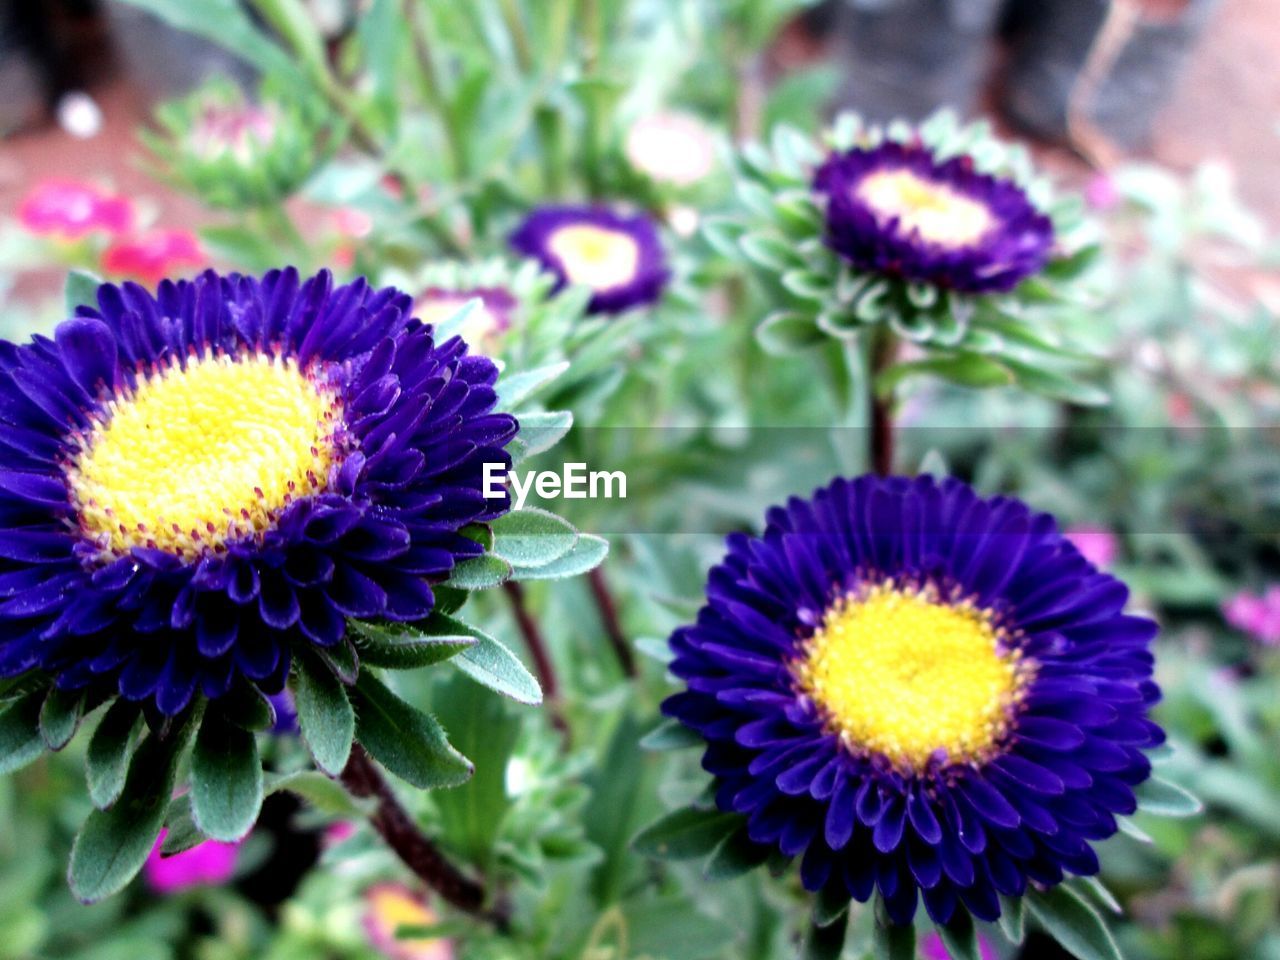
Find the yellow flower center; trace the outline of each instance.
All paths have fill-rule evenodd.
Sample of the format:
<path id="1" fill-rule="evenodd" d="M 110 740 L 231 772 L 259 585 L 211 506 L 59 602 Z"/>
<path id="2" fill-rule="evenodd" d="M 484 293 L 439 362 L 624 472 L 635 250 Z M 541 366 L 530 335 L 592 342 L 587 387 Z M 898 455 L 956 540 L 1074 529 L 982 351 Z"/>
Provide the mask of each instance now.
<path id="1" fill-rule="evenodd" d="M 854 189 L 855 194 L 882 222 L 897 218 L 901 232 L 916 233 L 927 242 L 951 249 L 957 249 L 975 244 L 983 238 L 993 225 L 994 219 L 988 208 L 982 203 L 964 195 L 944 184 L 933 182 L 907 170 L 888 170 L 871 174 L 861 180 Z"/>
<path id="2" fill-rule="evenodd" d="M 627 283 L 634 279 L 638 267 L 640 252 L 636 240 L 625 232 L 592 225 L 578 224 L 559 228 L 552 233 L 548 241 L 548 247 L 559 260 L 569 282 L 598 290 L 610 289 Z"/>
<path id="3" fill-rule="evenodd" d="M 827 611 L 821 627 L 805 643 L 802 656 L 793 667 L 799 688 L 814 699 L 830 726 L 854 752 L 885 755 L 899 770 L 921 770 L 940 749 L 951 763 L 979 759 L 1007 733 L 1010 712 L 1025 685 L 1028 668 L 1017 651 L 1006 648 L 1004 632 L 994 624 L 992 614 L 969 603 L 942 600 L 934 588 L 899 585 L 890 580 L 840 599 Z"/>
<path id="4" fill-rule="evenodd" d="M 135 547 L 157 548 L 189 559 L 269 528 L 280 510 L 299 497 L 323 491 L 338 453 L 336 435 L 342 423 L 340 403 L 333 390 L 299 369 L 294 359 L 250 352 L 236 357 L 210 353 L 162 365 L 139 377 L 136 388 L 111 398 L 92 429 L 79 437 L 80 449 L 68 466 L 68 478 L 82 531 L 106 553 L 120 555 Z"/>

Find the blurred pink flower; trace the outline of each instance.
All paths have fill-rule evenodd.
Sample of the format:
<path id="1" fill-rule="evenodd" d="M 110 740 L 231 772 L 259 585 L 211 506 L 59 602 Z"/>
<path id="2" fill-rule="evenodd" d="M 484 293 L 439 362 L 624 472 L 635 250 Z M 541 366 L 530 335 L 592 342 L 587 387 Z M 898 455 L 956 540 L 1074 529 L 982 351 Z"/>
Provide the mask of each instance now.
<path id="1" fill-rule="evenodd" d="M 363 238 L 370 234 L 373 228 L 373 220 L 368 214 L 355 208 L 343 207 L 334 212 L 334 221 L 339 233 L 346 237 L 357 239 Z"/>
<path id="2" fill-rule="evenodd" d="M 1092 209 L 1098 212 L 1108 212 L 1119 206 L 1123 199 L 1112 177 L 1105 173 L 1096 173 L 1088 182 L 1084 189 L 1084 197 L 1087 205 Z"/>
<path id="3" fill-rule="evenodd" d="M 922 960 L 951 960 L 951 956 L 937 933 L 930 933 L 919 945 L 919 955 Z M 998 960 L 998 955 L 989 942 L 979 934 L 978 940 L 980 957 L 984 960 Z"/>
<path id="4" fill-rule="evenodd" d="M 157 893 L 167 896 L 193 887 L 219 885 L 228 881 L 234 873 L 240 843 L 231 844 L 207 841 L 191 849 L 169 857 L 162 857 L 160 851 L 168 831 L 163 829 L 144 866 L 144 875 L 147 883 Z"/>
<path id="5" fill-rule="evenodd" d="M 1223 604 L 1222 613 L 1228 623 L 1262 643 L 1271 646 L 1280 646 L 1280 585 L 1273 585 L 1260 595 L 1245 591 L 1239 592 Z"/>
<path id="6" fill-rule="evenodd" d="M 333 847 L 347 840 L 356 833 L 356 825 L 351 821 L 338 821 L 327 827 L 323 834 L 322 845 L 326 847 Z"/>
<path id="7" fill-rule="evenodd" d="M 99 231 L 114 235 L 128 231 L 133 225 L 134 213 L 131 201 L 124 197 L 113 195 L 90 183 L 66 179 L 48 179 L 37 184 L 20 203 L 17 217 L 28 231 L 42 235 L 58 235 L 68 239 L 78 239 L 90 233 Z"/>
<path id="8" fill-rule="evenodd" d="M 197 237 L 190 231 L 179 229 L 159 229 L 140 236 L 115 241 L 103 254 L 102 267 L 106 273 L 135 279 L 153 285 L 184 268 L 203 266 L 208 262 Z"/>
<path id="9" fill-rule="evenodd" d="M 404 927 L 428 927 L 440 922 L 436 915 L 420 896 L 401 884 L 383 883 L 369 888 L 365 894 L 366 908 L 364 923 L 371 945 L 391 960 L 453 960 L 453 949 L 450 941 L 436 937 L 396 937 L 397 930 Z"/>
<path id="10" fill-rule="evenodd" d="M 715 166 L 715 144 L 709 128 L 698 118 L 690 114 L 670 112 L 651 115 L 635 122 L 628 132 L 625 144 L 626 157 L 635 169 L 657 181 L 681 187 L 687 187 L 705 178 Z"/>
<path id="11" fill-rule="evenodd" d="M 1119 552 L 1119 544 L 1116 535 L 1105 528 L 1085 526 L 1071 527 L 1064 531 L 1065 536 L 1079 551 L 1084 558 L 1100 569 L 1105 569 L 1111 566 Z"/>

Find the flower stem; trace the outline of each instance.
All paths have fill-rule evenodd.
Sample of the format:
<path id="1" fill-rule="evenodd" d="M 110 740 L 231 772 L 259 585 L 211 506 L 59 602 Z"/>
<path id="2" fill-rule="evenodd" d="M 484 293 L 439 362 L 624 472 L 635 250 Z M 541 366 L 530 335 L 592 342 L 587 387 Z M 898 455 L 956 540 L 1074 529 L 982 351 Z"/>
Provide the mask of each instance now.
<path id="1" fill-rule="evenodd" d="M 871 348 L 869 387 L 871 401 L 870 416 L 870 461 L 873 471 L 882 477 L 893 474 L 895 442 L 893 427 L 893 414 L 894 398 L 891 392 L 886 395 L 876 389 L 875 384 L 879 374 L 893 363 L 897 352 L 897 341 L 891 333 L 884 333 L 873 341 Z"/>
<path id="2" fill-rule="evenodd" d="M 598 609 L 607 636 L 625 675 L 630 679 L 638 676 L 638 667 L 629 642 L 620 622 L 616 603 L 601 566 L 597 566 L 588 572 L 588 580 L 592 595 Z"/>
<path id="3" fill-rule="evenodd" d="M 538 623 L 528 608 L 523 587 L 519 582 L 508 580 L 502 586 L 510 602 L 516 622 L 531 656 L 551 719 L 552 725 L 562 734 L 567 744 L 571 730 L 563 714 L 557 672 Z"/>
<path id="4" fill-rule="evenodd" d="M 388 845 L 414 874 L 452 906 L 472 916 L 494 924 L 499 930 L 506 930 L 510 924 L 509 907 L 500 904 L 492 908 L 486 907 L 486 889 L 449 862 L 431 840 L 426 837 L 395 795 L 390 785 L 360 744 L 355 744 L 340 780 L 353 797 L 376 800 L 376 806 L 370 817 L 371 823 Z"/>

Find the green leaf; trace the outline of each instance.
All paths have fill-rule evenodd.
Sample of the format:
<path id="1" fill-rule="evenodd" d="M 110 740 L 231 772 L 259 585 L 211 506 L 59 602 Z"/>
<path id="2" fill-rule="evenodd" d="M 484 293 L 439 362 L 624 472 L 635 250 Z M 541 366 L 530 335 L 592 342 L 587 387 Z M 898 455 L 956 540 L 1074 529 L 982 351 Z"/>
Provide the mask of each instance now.
<path id="1" fill-rule="evenodd" d="M 804 942 L 802 954 L 803 960 L 838 960 L 843 951 L 847 935 L 848 913 L 846 912 L 827 925 L 821 925 L 816 922 L 811 922 Z"/>
<path id="2" fill-rule="evenodd" d="M 0 714 L 0 775 L 7 774 L 23 768 L 42 754 L 46 747 L 40 731 L 40 714 L 46 695 L 46 689 L 40 689 L 27 694 Z"/>
<path id="3" fill-rule="evenodd" d="M 359 674 L 359 662 L 354 645 L 349 639 L 344 637 L 342 641 L 330 647 L 315 647 L 312 652 L 325 664 L 342 684 L 349 686 L 355 682 Z"/>
<path id="4" fill-rule="evenodd" d="M 914 926 L 876 922 L 873 929 L 873 955 L 876 960 L 916 960 L 916 935 Z"/>
<path id="5" fill-rule="evenodd" d="M 217 712 L 229 722 L 246 730 L 267 730 L 274 726 L 277 718 L 274 706 L 256 687 L 246 683 L 237 685 L 226 696 L 219 698 L 216 704 Z"/>
<path id="6" fill-rule="evenodd" d="M 500 407 L 505 410 L 513 410 L 520 404 L 536 393 L 540 388 L 562 375 L 569 367 L 569 361 L 561 361 L 500 378 L 496 387 Z"/>
<path id="7" fill-rule="evenodd" d="M 201 725 L 192 758 L 191 781 L 192 810 L 195 822 L 202 833 L 216 840 L 232 843 L 244 837 L 257 821 L 263 798 L 263 775 L 255 735 L 210 713 Z"/>
<path id="8" fill-rule="evenodd" d="M 978 939 L 972 916 L 962 908 L 956 911 L 951 921 L 944 925 L 936 925 L 936 929 L 950 957 L 954 960 L 981 960 Z"/>
<path id="9" fill-rule="evenodd" d="M 742 817 L 736 814 L 690 807 L 685 807 L 667 814 L 640 831 L 632 841 L 632 848 L 644 856 L 665 860 L 680 860 L 700 858 L 712 853 L 726 837 L 741 825 Z"/>
<path id="10" fill-rule="evenodd" d="M 851 905 L 850 895 L 843 885 L 838 883 L 827 883 L 818 892 L 815 897 L 812 918 L 813 922 L 819 926 L 828 926 L 847 914 Z"/>
<path id="11" fill-rule="evenodd" d="M 503 695 L 525 704 L 536 705 L 542 702 L 542 691 L 537 681 L 518 658 L 502 643 L 478 628 L 446 615 L 436 615 L 419 625 L 428 633 L 438 632 L 451 636 L 472 636 L 477 642 L 452 659 L 452 663 L 477 682 Z"/>
<path id="12" fill-rule="evenodd" d="M 1013 377 L 1005 367 L 993 360 L 978 354 L 957 353 L 952 355 L 930 357 L 925 359 L 895 364 L 878 375 L 875 380 L 875 391 L 882 396 L 887 396 L 904 380 L 909 376 L 932 375 L 965 386 L 975 388 L 987 388 L 1007 385 L 1013 382 Z"/>
<path id="13" fill-rule="evenodd" d="M 362 661 L 365 665 L 398 669 L 413 669 L 432 665 L 447 660 L 478 641 L 472 636 L 427 635 L 407 624 L 354 621 L 349 621 L 349 625 L 358 636 L 357 643 Z"/>
<path id="14" fill-rule="evenodd" d="M 580 575 L 593 569 L 603 562 L 609 551 L 609 543 L 601 537 L 580 533 L 574 547 L 563 556 L 553 562 L 532 568 L 521 567 L 514 569 L 514 577 L 519 580 L 548 580 L 563 579 Z"/>
<path id="15" fill-rule="evenodd" d="M 432 789 L 455 786 L 468 780 L 473 772 L 472 764 L 449 744 L 444 731 L 435 718 L 417 709 L 395 695 L 369 671 L 364 671 L 355 687 L 354 697 L 357 708 L 357 729 L 359 740 L 369 753 L 391 772 L 419 789 Z"/>
<path id="16" fill-rule="evenodd" d="M 739 246 L 748 259 L 770 271 L 781 273 L 801 265 L 803 261 L 796 253 L 794 245 L 781 238 L 758 233 L 744 235 L 739 241 Z"/>
<path id="17" fill-rule="evenodd" d="M 1058 400 L 1083 406 L 1101 406 L 1111 402 L 1108 393 L 1095 385 L 1080 382 L 1054 371 L 1022 362 L 1006 356 L 1002 361 L 1015 375 L 1018 385 L 1027 390 Z"/>
<path id="18" fill-rule="evenodd" d="M 305 653 L 301 653 L 295 659 L 295 698 L 300 732 L 319 768 L 332 776 L 339 775 L 347 763 L 355 731 L 355 716 L 345 687 L 330 670 Z"/>
<path id="19" fill-rule="evenodd" d="M 795 269 L 786 271 L 780 278 L 783 286 L 794 295 L 802 299 L 818 302 L 823 302 L 833 293 L 830 278 L 818 272 L 799 269 Z"/>
<path id="20" fill-rule="evenodd" d="M 573 426 L 573 414 L 569 411 L 542 411 L 522 414 L 518 417 L 520 427 L 516 439 L 519 443 L 519 458 L 513 452 L 513 460 L 519 460 L 550 449 L 564 437 Z"/>
<path id="21" fill-rule="evenodd" d="M 66 315 L 71 318 L 76 315 L 77 308 L 81 306 L 97 307 L 97 291 L 103 280 L 95 274 L 89 271 L 81 269 L 71 269 L 68 274 L 64 287 L 64 300 Z"/>
<path id="22" fill-rule="evenodd" d="M 676 720 L 670 719 L 662 722 L 640 740 L 640 748 L 657 752 L 688 748 L 704 745 L 706 741 L 695 731 Z"/>
<path id="23" fill-rule="evenodd" d="M 571 524 L 550 512 L 535 508 L 527 508 L 513 511 L 495 520 L 491 525 L 494 538 L 493 552 L 511 563 L 513 567 L 527 568 L 543 566 L 561 558 L 572 549 L 578 538 L 578 532 Z"/>
<path id="24" fill-rule="evenodd" d="M 1203 811 L 1203 805 L 1200 800 L 1181 787 L 1160 777 L 1152 776 L 1135 790 L 1141 813 L 1178 818 L 1188 817 L 1197 815 Z"/>
<path id="25" fill-rule="evenodd" d="M 89 795 L 95 807 L 105 809 L 117 800 L 124 786 L 130 760 L 139 740 L 141 724 L 141 710 L 138 705 L 120 698 L 116 700 L 105 713 L 90 739 L 86 760 L 86 772 Z"/>
<path id="26" fill-rule="evenodd" d="M 489 589 L 500 585 L 512 577 L 512 567 L 507 561 L 492 554 L 483 555 L 465 560 L 455 566 L 446 584 L 451 588 L 470 591 Z"/>
<path id="27" fill-rule="evenodd" d="M 763 863 L 768 857 L 769 851 L 767 847 L 752 843 L 748 837 L 746 827 L 742 826 L 724 838 L 716 847 L 704 868 L 704 874 L 708 880 L 721 880 L 734 878 L 748 872 Z"/>
<path id="28" fill-rule="evenodd" d="M 814 317 L 808 314 L 794 311 L 778 311 L 767 316 L 756 328 L 755 336 L 762 349 L 771 354 L 782 355 L 802 351 L 824 341 L 826 335 L 817 327 Z"/>
<path id="29" fill-rule="evenodd" d="M 619 906 L 622 912 L 627 948 L 624 956 L 630 960 L 665 958 L 669 960 L 699 960 L 728 956 L 738 957 L 744 955 L 732 947 L 743 933 L 741 926 L 703 913 L 688 897 L 666 895 L 656 899 L 628 896 Z M 589 951 L 585 957 L 613 957 L 623 960 L 623 949 L 613 950 L 613 938 L 608 938 L 608 945 L 602 951 Z"/>
<path id="30" fill-rule="evenodd" d="M 1000 895 L 1001 913 L 998 922 L 1001 930 L 1009 941 L 1018 946 L 1023 942 L 1025 935 L 1025 897 L 1008 897 Z"/>
<path id="31" fill-rule="evenodd" d="M 1060 884 L 1044 892 L 1031 890 L 1026 894 L 1027 906 L 1033 918 L 1066 950 L 1081 960 L 1122 960 L 1122 956 L 1116 943 L 1097 911 L 1072 890 Z"/>
<path id="32" fill-rule="evenodd" d="M 186 719 L 165 738 L 149 737 L 132 759 L 122 795 L 109 810 L 92 810 L 75 840 L 72 848 L 68 877 L 72 893 L 84 903 L 96 902 L 122 889 L 142 867 L 160 832 L 175 784 L 179 766 L 200 717 L 193 716 Z"/>
<path id="33" fill-rule="evenodd" d="M 85 701 L 84 692 L 61 690 L 56 687 L 51 687 L 42 705 L 39 718 L 40 734 L 45 745 L 52 751 L 60 750 L 67 745 L 74 735 L 81 719 Z"/>
<path id="34" fill-rule="evenodd" d="M 283 791 L 292 793 L 306 801 L 317 810 L 327 815 L 348 818 L 364 816 L 368 811 L 337 782 L 320 772 L 311 770 L 304 770 L 282 775 L 274 775 L 267 778 L 264 788 L 268 795 Z"/>
<path id="35" fill-rule="evenodd" d="M 191 803 L 191 794 L 187 793 L 172 800 L 166 813 L 164 822 L 165 838 L 161 846 L 161 857 L 173 856 L 191 849 L 208 840 L 195 824 Z"/>

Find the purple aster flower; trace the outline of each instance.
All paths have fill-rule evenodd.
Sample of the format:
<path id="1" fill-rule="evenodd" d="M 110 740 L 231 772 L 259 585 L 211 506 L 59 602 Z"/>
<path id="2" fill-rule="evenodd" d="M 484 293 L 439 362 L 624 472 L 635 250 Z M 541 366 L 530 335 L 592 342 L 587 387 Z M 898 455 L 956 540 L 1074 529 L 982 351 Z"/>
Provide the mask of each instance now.
<path id="1" fill-rule="evenodd" d="M 707 603 L 695 622 L 672 635 L 673 672 L 688 684 L 662 708 L 708 741 L 702 766 L 715 777 L 717 806 L 743 815 L 746 843 L 801 859 L 803 886 L 865 901 L 878 889 L 894 923 L 910 923 L 921 897 L 933 920 L 946 924 L 959 908 L 990 922 L 1002 912 L 998 895 L 1020 896 L 1031 882 L 1045 886 L 1099 870 L 1093 844 L 1117 832 L 1116 817 L 1136 811 L 1135 789 L 1151 772 L 1143 750 L 1163 742 L 1164 733 L 1147 715 L 1160 693 L 1152 678 L 1154 622 L 1124 613 L 1127 588 L 1086 561 L 1050 517 L 1009 498 L 982 499 L 962 481 L 867 477 L 837 480 L 807 500 L 796 498 L 770 511 L 764 536 L 732 535 L 725 560 L 710 572 Z"/>
<path id="2" fill-rule="evenodd" d="M 857 149 L 831 155 L 818 169 L 812 186 L 825 199 L 827 242 L 831 248 L 859 269 L 969 293 L 1007 291 L 1046 265 L 1054 239 L 1052 222 L 1035 208 L 1017 183 L 977 172 L 967 155 L 940 161 L 926 147 L 888 142 L 872 149 Z"/>
<path id="3" fill-rule="evenodd" d="M 652 220 L 641 214 L 625 216 L 604 208 L 585 206 L 542 207 L 531 213 L 511 236 L 510 243 L 515 250 L 539 262 L 559 279 L 557 290 L 569 285 L 582 285 L 594 291 L 588 308 L 591 313 L 613 314 L 657 302 L 669 275 L 657 229 Z"/>
<path id="4" fill-rule="evenodd" d="M 250 684 L 269 694 L 280 691 L 299 647 L 331 648 L 345 640 L 347 618 L 421 619 L 434 609 L 433 583 L 446 579 L 456 562 L 483 551 L 461 528 L 505 513 L 509 501 L 482 497 L 482 464 L 509 460 L 502 447 L 517 433 L 514 418 L 494 412 L 496 366 L 456 338 L 437 344 L 431 327 L 410 318 L 410 297 L 394 289 L 372 289 L 364 279 L 338 287 L 326 271 L 303 282 L 292 268 L 256 278 L 207 272 L 194 281 L 162 282 L 154 294 L 133 283 L 100 286 L 95 307 L 82 307 L 49 338 L 0 348 L 0 678 L 43 670 L 63 689 L 86 689 L 94 697 L 118 695 L 175 716 L 198 694 L 213 699 Z"/>

